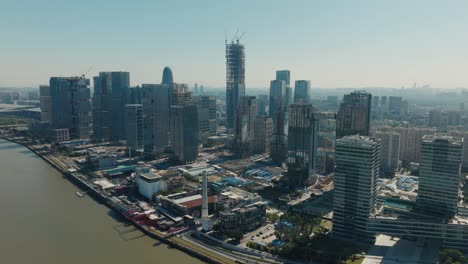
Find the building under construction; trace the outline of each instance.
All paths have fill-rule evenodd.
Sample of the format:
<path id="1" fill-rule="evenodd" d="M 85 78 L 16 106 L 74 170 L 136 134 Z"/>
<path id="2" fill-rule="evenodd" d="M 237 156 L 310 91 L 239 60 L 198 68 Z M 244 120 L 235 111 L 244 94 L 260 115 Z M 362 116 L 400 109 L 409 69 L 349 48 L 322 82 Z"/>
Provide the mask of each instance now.
<path id="1" fill-rule="evenodd" d="M 245 95 L 245 46 L 239 43 L 240 37 L 237 37 L 235 41 L 231 41 L 231 43 L 226 42 L 226 126 L 229 132 L 234 129 L 235 123 L 236 118 L 235 117 L 238 105 L 241 97 Z"/>

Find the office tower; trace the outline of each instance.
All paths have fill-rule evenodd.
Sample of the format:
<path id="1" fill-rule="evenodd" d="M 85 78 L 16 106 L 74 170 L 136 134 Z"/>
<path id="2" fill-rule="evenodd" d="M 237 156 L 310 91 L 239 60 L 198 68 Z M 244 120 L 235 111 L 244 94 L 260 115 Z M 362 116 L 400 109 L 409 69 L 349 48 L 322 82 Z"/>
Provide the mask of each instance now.
<path id="1" fill-rule="evenodd" d="M 182 84 L 174 83 L 170 86 L 171 90 L 171 105 L 181 106 L 189 104 L 191 104 L 193 99 L 192 97 L 192 93 L 188 90 L 188 85 L 186 84 Z"/>
<path id="2" fill-rule="evenodd" d="M 315 151 L 317 143 L 317 139 L 319 128 L 319 120 L 316 116 L 316 110 L 309 104 L 294 104 L 290 106 L 289 117 L 288 150 L 287 164 L 288 174 L 287 172 L 290 188 L 294 188 L 299 186 L 303 186 L 308 179 L 313 176 L 315 165 Z"/>
<path id="3" fill-rule="evenodd" d="M 268 103 L 268 95 L 260 94 L 262 95 L 257 95 L 257 115 L 262 116 L 267 116 L 267 111 L 266 111 Z"/>
<path id="4" fill-rule="evenodd" d="M 379 96 L 373 96 L 372 101 L 372 110 L 374 111 L 378 111 L 379 109 L 378 110 L 379 106 Z"/>
<path id="5" fill-rule="evenodd" d="M 235 115 L 240 98 L 245 95 L 245 49 L 244 45 L 240 44 L 238 38 L 236 42 L 226 43 L 226 126 L 228 131 L 232 131 L 235 127 Z"/>
<path id="6" fill-rule="evenodd" d="M 143 84 L 142 87 L 143 122 L 144 128 L 144 150 L 146 154 L 154 153 L 158 154 L 163 152 L 169 144 L 169 125 L 171 89 L 169 85 L 149 84 Z"/>
<path id="7" fill-rule="evenodd" d="M 276 72 L 276 80 L 283 81 L 284 81 L 286 86 L 290 86 L 290 71 L 288 70 L 279 70 L 277 71 Z"/>
<path id="8" fill-rule="evenodd" d="M 446 135 L 437 134 L 433 135 L 427 135 L 423 137 L 422 141 L 418 193 L 416 204 L 416 208 L 422 211 L 429 212 L 434 215 L 450 217 L 457 213 L 457 209 L 459 189 L 461 178 L 460 169 L 462 157 L 462 150 L 463 140 Z"/>
<path id="9" fill-rule="evenodd" d="M 258 116 L 255 119 L 254 130 L 253 153 L 256 154 L 269 153 L 270 149 L 270 144 L 272 139 L 273 127 L 273 122 L 271 118 L 272 117 Z"/>
<path id="10" fill-rule="evenodd" d="M 447 125 L 450 126 L 456 126 L 460 125 L 461 121 L 461 115 L 459 111 L 454 111 L 452 110 L 447 112 Z"/>
<path id="11" fill-rule="evenodd" d="M 254 133 L 254 126 L 257 109 L 256 97 L 254 96 L 244 96 L 242 97 L 241 98 L 240 103 L 238 107 L 238 116 L 245 116 L 248 122 L 247 123 L 247 134 L 245 135 L 249 140 L 253 139 Z M 239 132 L 241 132 L 240 129 Z"/>
<path id="12" fill-rule="evenodd" d="M 40 91 L 40 101 L 41 117 L 41 121 L 48 122 L 50 123 L 52 120 L 52 110 L 51 99 L 50 86 L 48 85 L 40 85 L 39 89 Z"/>
<path id="13" fill-rule="evenodd" d="M 127 101 L 128 104 L 142 104 L 142 88 L 139 86 L 135 86 L 137 87 L 130 87 L 129 92 L 129 97 Z"/>
<path id="14" fill-rule="evenodd" d="M 297 80 L 295 83 L 294 103 L 297 104 L 306 104 L 310 103 L 311 96 L 311 92 L 310 81 L 306 80 Z"/>
<path id="15" fill-rule="evenodd" d="M 396 169 L 398 169 L 399 162 L 400 144 L 400 134 L 393 132 L 383 132 L 379 131 L 374 134 L 376 138 L 380 139 L 381 149 L 381 158 L 380 162 L 381 174 L 383 176 L 389 177 L 393 177 Z"/>
<path id="16" fill-rule="evenodd" d="M 380 110 L 379 110 L 381 114 L 387 113 L 388 111 L 388 105 L 387 96 L 381 96 L 380 101 Z"/>
<path id="17" fill-rule="evenodd" d="M 142 152 L 144 149 L 144 145 L 143 122 L 143 106 L 140 104 L 127 104 L 125 108 L 125 118 L 126 130 L 127 146 L 129 153 L 133 154 L 135 152 Z"/>
<path id="18" fill-rule="evenodd" d="M 369 136 L 370 124 L 371 102 L 371 94 L 364 92 L 356 91 L 350 94 L 344 95 L 343 101 L 340 106 L 337 116 L 336 133 L 336 138 L 340 138 L 345 136 L 358 134 L 364 136 Z"/>
<path id="19" fill-rule="evenodd" d="M 255 96 L 244 96 L 240 98 L 240 102 L 238 106 L 236 117 L 235 132 L 234 136 L 233 149 L 234 155 L 237 157 L 244 157 L 248 155 L 252 152 L 253 148 L 252 144 L 254 137 L 254 127 L 257 110 L 256 100 Z"/>
<path id="20" fill-rule="evenodd" d="M 390 114 L 399 115 L 401 115 L 400 114 L 402 107 L 403 101 L 402 97 L 396 96 L 389 96 L 388 99 L 388 110 Z"/>
<path id="21" fill-rule="evenodd" d="M 375 238 L 372 234 L 367 232 L 368 221 L 369 217 L 373 212 L 377 196 L 377 188 L 379 173 L 380 147 L 379 143 L 367 137 L 353 135 L 355 136 L 346 136 L 336 141 L 336 165 L 334 181 L 333 208 L 333 226 L 332 235 L 337 238 L 348 240 L 357 241 L 361 243 L 373 243 Z"/>
<path id="22" fill-rule="evenodd" d="M 283 81 L 285 82 L 285 97 L 284 106 L 286 111 L 290 110 L 289 109 L 289 107 L 293 102 L 293 91 L 291 86 L 290 85 L 290 71 L 288 70 L 278 70 L 280 71 L 276 71 L 276 80 Z"/>
<path id="23" fill-rule="evenodd" d="M 125 128 L 124 119 L 125 106 L 128 102 L 130 83 L 130 79 L 129 72 L 100 72 L 99 75 L 93 78 L 94 82 L 93 107 L 93 138 L 100 140 L 108 140 L 117 141 L 125 139 Z"/>
<path id="24" fill-rule="evenodd" d="M 273 163 L 277 164 L 281 164 L 285 161 L 286 157 L 286 147 L 287 141 L 285 133 L 286 116 L 285 103 L 286 89 L 284 80 L 272 80 L 270 84 L 269 114 L 272 119 L 273 123 L 273 130 L 272 141 L 270 147 L 270 156 Z"/>
<path id="25" fill-rule="evenodd" d="M 436 129 L 429 128 L 407 127 L 379 127 L 377 131 L 386 132 L 392 132 L 400 134 L 400 151 L 399 155 L 401 160 L 405 163 L 416 162 L 420 162 L 421 140 L 424 135 L 431 135 L 435 133 Z"/>
<path id="26" fill-rule="evenodd" d="M 194 105 L 171 105 L 170 124 L 170 128 L 171 136 L 170 145 L 177 159 L 182 162 L 187 163 L 196 160 L 198 153 L 198 118 L 197 107 Z"/>
<path id="27" fill-rule="evenodd" d="M 161 84 L 170 85 L 172 85 L 174 83 L 172 70 L 171 69 L 170 67 L 165 67 L 163 71 L 162 82 Z"/>
<path id="28" fill-rule="evenodd" d="M 463 157 L 461 168 L 463 173 L 468 172 L 468 132 L 464 132 L 461 136 L 460 135 L 458 136 L 464 138 L 463 139 L 464 144 L 463 145 L 463 154 L 462 159 Z"/>
<path id="29" fill-rule="evenodd" d="M 217 125 L 216 114 L 216 98 L 209 96 L 194 96 L 194 101 L 197 106 L 198 111 L 199 133 L 199 137 L 201 142 L 205 142 L 208 137 L 216 134 Z"/>
<path id="30" fill-rule="evenodd" d="M 284 133 L 284 127 L 286 116 L 286 84 L 284 80 L 272 80 L 270 83 L 269 107 L 269 115 L 273 120 L 274 124 L 282 123 L 281 131 L 277 131 L 278 127 L 274 127 L 274 133 L 280 133 L 278 132 Z"/>
<path id="31" fill-rule="evenodd" d="M 52 126 L 56 129 L 67 129 L 71 138 L 74 139 L 76 138 L 81 139 L 89 138 L 91 125 L 91 107 L 90 96 L 89 79 L 85 79 L 84 77 L 50 77 L 51 114 Z"/>

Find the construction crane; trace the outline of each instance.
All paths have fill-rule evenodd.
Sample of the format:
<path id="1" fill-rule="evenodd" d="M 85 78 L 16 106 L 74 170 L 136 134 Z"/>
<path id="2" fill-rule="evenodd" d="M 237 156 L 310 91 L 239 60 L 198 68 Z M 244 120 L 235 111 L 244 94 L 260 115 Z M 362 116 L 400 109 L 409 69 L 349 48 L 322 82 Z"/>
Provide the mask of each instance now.
<path id="1" fill-rule="evenodd" d="M 83 78 L 93 69 L 94 65 L 91 65 L 88 70 L 84 73 L 82 73 L 82 76 Z"/>

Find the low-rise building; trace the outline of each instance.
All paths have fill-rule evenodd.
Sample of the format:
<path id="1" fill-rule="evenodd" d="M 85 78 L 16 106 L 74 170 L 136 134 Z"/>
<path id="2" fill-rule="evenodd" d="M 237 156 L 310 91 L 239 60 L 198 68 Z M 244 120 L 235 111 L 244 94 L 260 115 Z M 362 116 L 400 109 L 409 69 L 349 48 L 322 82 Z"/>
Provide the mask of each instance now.
<path id="1" fill-rule="evenodd" d="M 156 194 L 166 189 L 166 185 L 164 179 L 163 181 L 163 177 L 155 173 L 151 172 L 146 172 L 148 173 L 142 173 L 137 177 L 137 181 L 139 192 L 142 195 L 150 200 L 152 200 L 155 194 Z"/>
<path id="2" fill-rule="evenodd" d="M 232 234 L 240 231 L 240 232 L 244 233 L 255 229 L 265 224 L 266 224 L 266 204 L 263 202 L 258 202 L 242 207 L 227 211 L 223 211 L 219 212 L 219 230 L 224 233 L 228 234 Z"/>

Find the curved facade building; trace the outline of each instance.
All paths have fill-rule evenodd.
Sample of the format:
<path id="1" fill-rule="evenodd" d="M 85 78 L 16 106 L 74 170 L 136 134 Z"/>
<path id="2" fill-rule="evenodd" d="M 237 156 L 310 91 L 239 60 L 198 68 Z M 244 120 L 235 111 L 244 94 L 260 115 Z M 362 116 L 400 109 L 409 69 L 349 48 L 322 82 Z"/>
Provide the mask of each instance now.
<path id="1" fill-rule="evenodd" d="M 173 76 L 172 71 L 170 67 L 165 67 L 163 71 L 162 82 L 162 84 L 172 85 L 174 83 L 173 78 Z"/>

